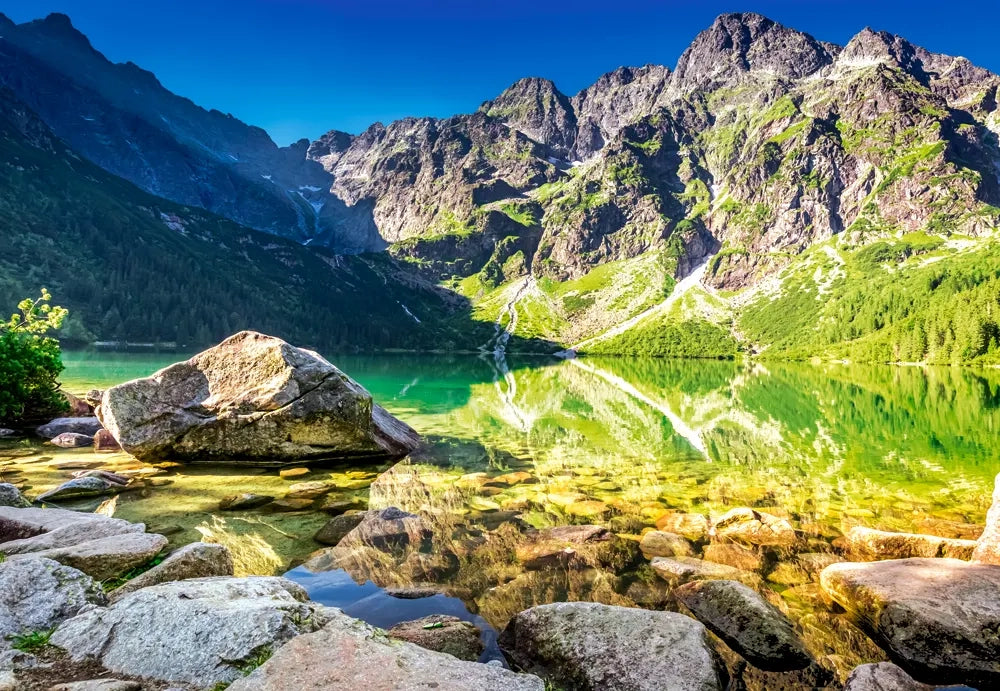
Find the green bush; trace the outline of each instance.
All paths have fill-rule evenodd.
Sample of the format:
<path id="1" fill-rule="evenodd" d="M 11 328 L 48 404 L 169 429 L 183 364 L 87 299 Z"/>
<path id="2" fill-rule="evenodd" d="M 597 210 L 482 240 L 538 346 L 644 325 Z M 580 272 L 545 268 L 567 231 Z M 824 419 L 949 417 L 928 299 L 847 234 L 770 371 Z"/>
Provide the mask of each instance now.
<path id="1" fill-rule="evenodd" d="M 63 369 L 58 341 L 44 334 L 59 327 L 68 312 L 64 308 L 49 306 L 50 294 L 43 288 L 40 298 L 27 299 L 18 304 L 18 311 L 6 322 L 0 323 L 0 421 L 14 422 L 33 419 L 65 410 L 67 404 L 58 387 L 57 377 Z"/>

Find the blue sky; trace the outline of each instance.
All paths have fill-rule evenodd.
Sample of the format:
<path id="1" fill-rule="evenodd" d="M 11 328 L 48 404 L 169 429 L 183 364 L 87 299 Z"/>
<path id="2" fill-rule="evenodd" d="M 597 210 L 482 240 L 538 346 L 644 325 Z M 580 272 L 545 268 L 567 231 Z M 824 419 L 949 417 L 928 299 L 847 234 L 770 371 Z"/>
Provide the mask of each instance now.
<path id="1" fill-rule="evenodd" d="M 824 40 L 843 43 L 865 26 L 892 31 L 934 51 L 960 55 L 995 71 L 1000 71 L 1000 1 L 948 3 L 844 0 L 840 1 L 646 2 L 627 0 L 557 2 L 548 0 L 467 1 L 247 0 L 0 0 L 0 10 L 19 23 L 54 11 L 65 12 L 101 52 L 116 62 L 130 60 L 155 73 L 166 87 L 206 107 L 216 108 L 266 129 L 280 145 L 335 128 L 357 133 L 376 120 L 385 122 L 408 115 L 444 116 L 473 110 L 522 76 L 544 76 L 570 96 L 616 66 L 656 63 L 672 66 L 693 37 L 723 11 L 755 11 Z"/>

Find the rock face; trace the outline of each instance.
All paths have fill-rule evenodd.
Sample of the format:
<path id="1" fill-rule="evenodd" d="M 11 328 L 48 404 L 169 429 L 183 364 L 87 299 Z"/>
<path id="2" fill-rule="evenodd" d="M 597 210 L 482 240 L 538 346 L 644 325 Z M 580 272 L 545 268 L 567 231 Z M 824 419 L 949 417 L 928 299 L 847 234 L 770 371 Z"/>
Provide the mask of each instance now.
<path id="1" fill-rule="evenodd" d="M 167 544 L 166 538 L 160 535 L 147 533 L 143 524 L 136 524 L 95 514 L 87 514 L 59 509 L 14 508 L 0 507 L 0 552 L 10 560 L 45 557 L 80 570 L 97 580 L 114 577 L 148 561 L 162 550 Z"/>
<path id="2" fill-rule="evenodd" d="M 32 504 L 23 496 L 18 488 L 12 484 L 8 483 L 0 483 L 0 507 L 28 508 Z"/>
<path id="3" fill-rule="evenodd" d="M 63 434 L 78 434 L 92 437 L 103 427 L 97 417 L 66 417 L 64 418 L 57 418 L 37 428 L 36 433 L 44 439 L 52 440 Z"/>
<path id="4" fill-rule="evenodd" d="M 241 332 L 186 361 L 167 367 L 148 378 L 125 382 L 106 391 L 97 415 L 128 453 L 144 460 L 221 461 L 279 464 L 305 459 L 332 459 L 379 460 L 402 457 L 418 445 L 417 433 L 372 402 L 368 392 L 316 353 L 296 348 L 279 339 L 252 332 Z"/>
<path id="5" fill-rule="evenodd" d="M 198 542 L 186 545 L 173 552 L 162 562 L 151 569 L 135 577 L 113 591 L 109 596 L 113 602 L 137 590 L 170 581 L 218 576 L 232 576 L 234 572 L 233 560 L 228 548 L 219 544 Z"/>
<path id="6" fill-rule="evenodd" d="M 894 662 L 919 681 L 930 683 L 965 683 L 975 687 L 991 688 L 1000 683 L 1000 641 L 996 634 L 1000 627 L 1000 567 L 951 559 L 931 559 L 915 558 L 864 563 L 842 563 L 830 565 L 821 574 L 821 586 L 836 602 L 857 616 L 878 638 Z"/>
<path id="7" fill-rule="evenodd" d="M 46 558 L 0 561 L 0 650 L 10 645 L 9 637 L 41 631 L 47 631 L 75 615 L 85 606 L 106 604 L 106 599 L 101 588 L 92 578 L 77 570 Z"/>
<path id="8" fill-rule="evenodd" d="M 700 623 L 684 615 L 578 602 L 553 604 L 534 607 L 515 616 L 500 637 L 500 645 L 509 658 L 521 668 L 540 675 L 559 687 L 587 690 L 620 691 L 706 691 L 724 688 L 705 630 Z"/>
<path id="9" fill-rule="evenodd" d="M 987 514 L 985 530 L 978 539 L 975 549 L 971 557 L 973 561 L 1000 566 L 1000 474 L 998 474 L 995 484 L 991 506 Z"/>
<path id="10" fill-rule="evenodd" d="M 846 680 L 843 691 L 932 691 L 936 687 L 917 682 L 898 666 L 888 662 L 861 665 L 853 670 Z"/>
<path id="11" fill-rule="evenodd" d="M 953 539 L 929 535 L 887 532 L 861 527 L 854 527 L 847 534 L 847 543 L 852 553 L 856 558 L 864 560 L 891 559 L 902 559 L 914 557 L 923 557 L 927 558 L 946 557 L 969 560 L 977 544 L 974 540 Z"/>
<path id="12" fill-rule="evenodd" d="M 473 662 L 477 661 L 483 649 L 479 629 L 471 623 L 449 615 L 430 615 L 420 619 L 399 623 L 386 631 L 390 637 L 411 642 L 423 648 L 451 655 L 459 659 Z"/>
<path id="13" fill-rule="evenodd" d="M 518 674 L 499 666 L 462 661 L 450 655 L 427 650 L 408 642 L 391 640 L 377 629 L 337 613 L 321 631 L 297 637 L 279 649 L 270 660 L 247 677 L 237 681 L 229 687 L 230 691 L 286 691 L 290 689 L 366 689 L 392 691 L 407 691 L 411 689 L 434 689 L 441 691 L 544 691 L 545 685 L 540 678 L 526 674 Z"/>
<path id="14" fill-rule="evenodd" d="M 50 638 L 51 644 L 64 649 L 75 662 L 93 658 L 113 673 L 145 677 L 168 682 L 192 684 L 204 688 L 236 680 L 256 665 L 260 659 L 297 635 L 314 631 L 324 625 L 337 612 L 308 601 L 304 589 L 285 579 L 272 577 L 194 579 L 156 585 L 129 594 L 107 607 L 88 610 L 63 623 Z"/>
<path id="15" fill-rule="evenodd" d="M 754 590 L 741 583 L 725 580 L 691 582 L 674 590 L 674 595 L 705 625 L 735 651 L 756 667 L 768 671 L 789 671 L 807 668 L 812 661 L 788 619 Z"/>

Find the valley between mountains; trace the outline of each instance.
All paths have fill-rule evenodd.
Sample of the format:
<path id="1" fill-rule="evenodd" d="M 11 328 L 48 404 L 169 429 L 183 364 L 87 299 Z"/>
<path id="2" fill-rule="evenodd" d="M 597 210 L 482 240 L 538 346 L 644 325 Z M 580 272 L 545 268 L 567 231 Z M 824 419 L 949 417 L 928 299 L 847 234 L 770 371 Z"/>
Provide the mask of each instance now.
<path id="1" fill-rule="evenodd" d="M 1000 360 L 1000 152 L 999 77 L 961 58 L 935 54 L 889 33 L 863 30 L 841 47 L 753 14 L 724 14 L 695 38 L 675 66 L 620 67 L 571 97 L 543 78 L 526 77 L 472 112 L 444 119 L 410 118 L 278 148 L 263 130 L 175 95 L 134 63 L 112 64 L 61 14 L 21 25 L 0 17 L 0 239 L 0 301 L 11 304 L 45 284 L 74 315 L 63 338 L 79 341 L 158 341 L 200 347 L 246 327 L 331 349 L 500 350 L 727 358 L 747 353 L 763 357 L 891 362 L 994 363 Z"/>

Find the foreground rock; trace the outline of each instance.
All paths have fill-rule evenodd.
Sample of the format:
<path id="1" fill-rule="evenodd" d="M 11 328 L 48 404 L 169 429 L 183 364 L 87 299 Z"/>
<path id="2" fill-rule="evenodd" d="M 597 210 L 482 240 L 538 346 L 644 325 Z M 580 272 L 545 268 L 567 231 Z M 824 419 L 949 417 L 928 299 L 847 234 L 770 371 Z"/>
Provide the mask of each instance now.
<path id="1" fill-rule="evenodd" d="M 546 687 L 542 680 L 532 675 L 516 673 L 498 666 L 458 660 L 453 656 L 424 649 L 409 642 L 391 640 L 377 629 L 338 613 L 322 630 L 295 638 L 277 651 L 270 660 L 247 677 L 232 684 L 228 691 L 287 691 L 291 689 L 358 689 L 374 691 L 408 691 L 412 689 L 433 689 L 439 691 L 543 691 Z"/>
<path id="2" fill-rule="evenodd" d="M 580 602 L 545 605 L 531 608 L 514 616 L 498 641 L 508 657 L 521 668 L 540 675 L 557 687 L 597 691 L 637 691 L 669 689 L 703 691 L 722 689 L 723 684 L 703 625 L 685 615 Z"/>
<path id="3" fill-rule="evenodd" d="M 763 670 L 781 672 L 807 668 L 812 661 L 788 619 L 758 593 L 742 583 L 726 580 L 691 582 L 674 590 L 675 597 L 687 607 L 695 617 L 750 663 Z"/>
<path id="4" fill-rule="evenodd" d="M 171 553 L 159 564 L 130 580 L 112 592 L 110 597 L 113 602 L 134 591 L 162 583 L 187 579 L 220 576 L 232 576 L 234 572 L 233 560 L 228 548 L 219 544 L 197 542 L 186 545 Z"/>
<path id="5" fill-rule="evenodd" d="M 64 621 L 74 616 L 85 606 L 106 604 L 106 599 L 100 586 L 91 578 L 82 572 L 49 559 L 36 558 L 24 560 L 11 560 L 0 562 L 0 650 L 11 645 L 11 637 L 41 631 L 48 631 Z"/>
<path id="6" fill-rule="evenodd" d="M 848 546 L 854 556 L 861 560 L 900 559 L 919 557 L 929 558 L 948 557 L 969 560 L 977 543 L 972 540 L 953 539 L 929 535 L 887 532 L 863 527 L 853 527 L 846 536 Z"/>
<path id="7" fill-rule="evenodd" d="M 166 546 L 168 540 L 161 535 L 146 533 L 145 526 L 95 514 L 88 514 L 59 509 L 18 508 L 0 507 L 0 551 L 9 560 L 45 557 L 80 570 L 99 581 L 118 576 L 132 568 L 147 562 Z"/>
<path id="8" fill-rule="evenodd" d="M 987 514 L 985 530 L 978 539 L 977 544 L 972 556 L 972 560 L 981 563 L 996 565 L 1000 566 L 1000 474 L 998 474 L 995 483 L 991 506 Z"/>
<path id="9" fill-rule="evenodd" d="M 21 493 L 19 489 L 14 485 L 9 483 L 0 483 L 0 507 L 29 508 L 31 504 Z"/>
<path id="10" fill-rule="evenodd" d="M 404 456 L 418 445 L 417 433 L 376 404 L 366 390 L 316 353 L 294 347 L 279 339 L 246 330 L 188 360 L 166 368 L 150 376 L 113 387 L 105 392 L 97 415 L 126 451 L 142 460 L 213 461 L 246 462 L 269 465 L 312 459 L 380 460 Z"/>
<path id="11" fill-rule="evenodd" d="M 95 660 L 113 673 L 209 688 L 241 678 L 271 652 L 299 634 L 315 631 L 329 621 L 336 611 L 308 601 L 304 589 L 286 579 L 273 577 L 193 579 L 156 585 L 129 594 L 106 608 L 92 608 L 63 623 L 51 637 L 50 643 L 65 650 L 73 661 Z"/>
<path id="12" fill-rule="evenodd" d="M 448 615 L 431 615 L 420 619 L 399 623 L 386 631 L 390 637 L 411 642 L 423 648 L 451 655 L 462 660 L 477 661 L 484 647 L 480 639 L 480 630 L 473 624 Z"/>
<path id="13" fill-rule="evenodd" d="M 843 691 L 932 691 L 935 687 L 917 682 L 898 666 L 889 662 L 862 665 L 854 669 L 847 678 Z"/>
<path id="14" fill-rule="evenodd" d="M 919 558 L 861 563 L 841 563 L 828 566 L 821 574 L 821 586 L 839 604 L 860 618 L 863 624 L 875 634 L 894 662 L 919 681 L 930 683 L 965 683 L 975 687 L 997 688 L 1000 681 L 1000 567 L 971 563 L 953 559 L 924 559 Z"/>
<path id="15" fill-rule="evenodd" d="M 36 433 L 44 439 L 51 440 L 65 433 L 74 433 L 93 437 L 102 427 L 101 423 L 97 417 L 65 417 L 55 419 L 37 428 Z"/>

